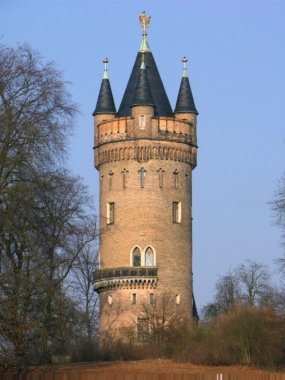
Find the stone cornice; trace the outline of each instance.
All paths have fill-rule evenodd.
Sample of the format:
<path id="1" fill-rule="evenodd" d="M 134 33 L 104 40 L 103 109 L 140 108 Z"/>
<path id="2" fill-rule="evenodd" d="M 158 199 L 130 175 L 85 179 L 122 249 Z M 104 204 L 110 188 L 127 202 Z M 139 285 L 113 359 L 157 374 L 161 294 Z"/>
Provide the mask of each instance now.
<path id="1" fill-rule="evenodd" d="M 158 282 L 157 273 L 158 270 L 157 267 L 121 267 L 119 268 L 109 268 L 98 270 L 94 272 L 94 290 L 99 293 L 105 290 L 112 289 L 137 289 L 152 288 L 156 288 Z"/>
<path id="2" fill-rule="evenodd" d="M 157 287 L 158 283 L 158 279 L 156 278 L 147 278 L 143 277 L 145 278 L 137 278 L 129 279 L 131 278 L 126 278 L 103 280 L 94 281 L 94 289 L 97 293 L 101 293 L 103 291 L 115 289 L 154 289 Z"/>
<path id="3" fill-rule="evenodd" d="M 191 136 L 186 136 L 173 133 L 166 132 L 162 134 L 160 135 L 162 136 L 156 136 L 155 138 L 151 137 L 125 137 L 102 140 L 101 140 L 92 148 L 95 149 L 107 144 L 116 144 L 125 142 L 140 141 L 151 141 L 155 144 L 156 143 L 165 142 L 172 143 L 176 143 L 188 145 L 193 147 L 198 148 L 198 146 L 192 142 Z"/>
<path id="4" fill-rule="evenodd" d="M 197 155 L 196 150 L 197 150 L 196 146 L 190 146 L 186 144 L 178 144 L 168 141 L 151 140 L 151 142 L 146 139 L 139 139 L 141 144 L 134 146 L 131 139 L 126 143 L 125 141 L 120 144 L 115 145 L 115 144 L 100 146 L 95 151 L 95 165 L 98 169 L 100 165 L 117 161 L 134 160 L 138 162 L 147 162 L 150 160 L 164 160 L 184 162 L 190 165 L 194 169 L 196 165 L 196 157 Z"/>

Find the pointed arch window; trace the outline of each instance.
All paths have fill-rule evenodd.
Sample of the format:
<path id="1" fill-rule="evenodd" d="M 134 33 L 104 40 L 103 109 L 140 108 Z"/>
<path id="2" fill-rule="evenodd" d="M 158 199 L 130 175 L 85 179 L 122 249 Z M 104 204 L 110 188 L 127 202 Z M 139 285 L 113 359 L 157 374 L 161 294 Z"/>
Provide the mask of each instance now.
<path id="1" fill-rule="evenodd" d="M 135 247 L 133 251 L 133 266 L 141 266 L 141 252 L 139 248 L 137 247 Z"/>
<path id="2" fill-rule="evenodd" d="M 150 247 L 148 247 L 145 252 L 145 264 L 147 267 L 150 266 L 154 266 L 154 253 L 152 248 Z"/>

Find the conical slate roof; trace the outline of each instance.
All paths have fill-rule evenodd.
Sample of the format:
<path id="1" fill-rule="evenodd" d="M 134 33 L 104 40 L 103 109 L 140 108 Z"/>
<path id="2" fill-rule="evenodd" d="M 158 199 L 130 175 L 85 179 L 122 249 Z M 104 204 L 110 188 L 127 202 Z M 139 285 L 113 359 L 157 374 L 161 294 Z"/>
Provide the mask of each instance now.
<path id="1" fill-rule="evenodd" d="M 195 105 L 191 89 L 188 77 L 189 76 L 183 75 L 181 82 L 177 100 L 176 105 L 174 112 L 175 113 L 193 113 L 198 114 Z"/>
<path id="2" fill-rule="evenodd" d="M 140 69 L 136 86 L 133 95 L 132 101 L 130 105 L 130 106 L 141 105 L 149 105 L 154 106 L 154 103 L 147 77 L 147 72 L 145 64 L 143 62 Z"/>
<path id="3" fill-rule="evenodd" d="M 194 293 L 192 293 L 192 316 L 195 318 L 199 319 L 199 317 L 197 309 L 195 300 Z"/>
<path id="4" fill-rule="evenodd" d="M 97 114 L 115 114 L 116 110 L 113 96 L 111 88 L 109 79 L 105 77 L 107 76 L 106 74 L 102 80 L 102 81 L 98 98 L 97 102 L 93 116 Z"/>
<path id="5" fill-rule="evenodd" d="M 151 51 L 139 51 L 136 58 L 123 98 L 117 114 L 119 116 L 131 116 L 131 106 L 134 105 L 134 94 L 138 91 L 137 87 L 139 82 L 146 79 L 141 77 L 142 76 L 146 77 L 153 104 L 155 106 L 154 115 L 157 116 L 166 116 L 170 117 L 174 115 L 166 93 L 159 73 L 153 56 Z M 145 70 L 140 70 L 142 59 L 142 53 L 144 56 Z M 145 71 L 145 73 L 141 73 L 141 71 Z M 145 92 L 144 96 L 148 95 Z"/>

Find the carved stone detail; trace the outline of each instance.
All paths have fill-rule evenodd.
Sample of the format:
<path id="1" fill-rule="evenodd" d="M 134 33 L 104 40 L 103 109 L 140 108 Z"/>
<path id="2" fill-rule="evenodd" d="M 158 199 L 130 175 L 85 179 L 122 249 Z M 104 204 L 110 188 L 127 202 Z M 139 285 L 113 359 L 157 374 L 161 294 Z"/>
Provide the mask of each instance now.
<path id="1" fill-rule="evenodd" d="M 134 160 L 140 163 L 147 162 L 152 159 L 153 160 L 166 160 L 184 162 L 189 164 L 194 168 L 196 165 L 196 148 L 190 147 L 185 149 L 174 147 L 169 146 L 171 145 L 143 145 L 135 147 L 133 145 L 126 145 L 116 148 L 112 148 L 106 145 L 96 149 L 97 150 L 96 155 L 95 162 L 97 168 L 103 164 L 112 162 L 130 160 Z"/>
<path id="2" fill-rule="evenodd" d="M 99 293 L 106 290 L 117 289 L 154 289 L 157 287 L 158 283 L 158 279 L 156 278 L 147 278 L 123 279 L 119 279 L 99 280 L 94 282 L 94 290 L 98 293 Z"/>

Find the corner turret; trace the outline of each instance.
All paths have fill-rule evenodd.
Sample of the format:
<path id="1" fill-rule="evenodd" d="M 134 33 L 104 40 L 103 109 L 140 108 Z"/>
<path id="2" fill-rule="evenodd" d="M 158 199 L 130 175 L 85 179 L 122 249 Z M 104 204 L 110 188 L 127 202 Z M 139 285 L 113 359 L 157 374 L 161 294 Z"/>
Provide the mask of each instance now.
<path id="1" fill-rule="evenodd" d="M 184 119 L 196 124 L 196 117 L 198 114 L 195 105 L 191 89 L 188 76 L 187 67 L 186 65 L 189 60 L 184 56 L 182 60 L 183 64 L 183 72 L 181 82 L 177 99 L 176 106 L 174 112 L 176 119 Z"/>
<path id="2" fill-rule="evenodd" d="M 116 113 L 116 110 L 113 96 L 110 84 L 107 67 L 108 62 L 109 62 L 107 58 L 103 60 L 104 66 L 104 72 L 102 81 L 97 102 L 93 115 L 95 118 L 95 124 L 97 124 L 104 120 L 108 120 L 114 118 Z"/>

